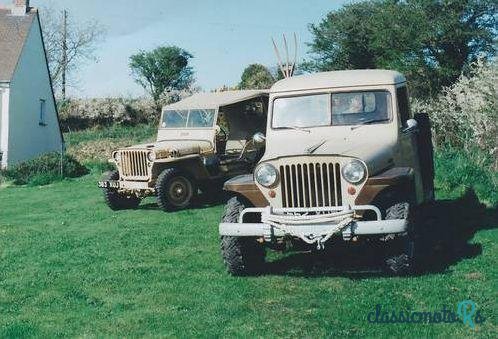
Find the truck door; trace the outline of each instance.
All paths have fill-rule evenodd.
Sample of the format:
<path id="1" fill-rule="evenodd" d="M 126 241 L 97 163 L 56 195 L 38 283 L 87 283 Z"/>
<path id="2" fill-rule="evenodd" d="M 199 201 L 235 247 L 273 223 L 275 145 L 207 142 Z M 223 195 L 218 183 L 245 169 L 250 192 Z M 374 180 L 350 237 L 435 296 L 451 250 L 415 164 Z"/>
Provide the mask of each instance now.
<path id="1" fill-rule="evenodd" d="M 417 141 L 417 128 L 409 128 L 407 121 L 412 118 L 409 108 L 409 102 L 407 88 L 404 84 L 403 86 L 397 88 L 396 93 L 400 123 L 399 137 L 400 143 L 400 150 L 401 152 L 400 157 L 404 165 L 413 168 L 414 172 L 416 195 L 416 199 L 419 204 L 424 200 L 423 191 L 422 179 L 420 173 L 420 161 L 418 156 Z"/>

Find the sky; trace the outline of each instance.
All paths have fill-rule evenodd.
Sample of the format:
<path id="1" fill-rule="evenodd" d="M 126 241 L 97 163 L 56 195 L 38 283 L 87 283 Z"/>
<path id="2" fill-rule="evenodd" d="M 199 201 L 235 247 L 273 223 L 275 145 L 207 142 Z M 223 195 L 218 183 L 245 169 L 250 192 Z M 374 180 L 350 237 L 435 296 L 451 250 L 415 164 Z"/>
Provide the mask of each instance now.
<path id="1" fill-rule="evenodd" d="M 224 85 L 231 86 L 238 84 L 243 68 L 252 63 L 261 63 L 267 66 L 275 66 L 276 60 L 271 41 L 272 36 L 281 44 L 283 32 L 290 38 L 295 31 L 298 37 L 299 60 L 305 58 L 308 49 L 306 45 L 312 38 L 308 28 L 309 23 L 319 23 L 329 11 L 339 8 L 343 4 L 351 1 L 337 0 L 197 0 L 31 0 L 31 6 L 42 8 L 47 6 L 56 10 L 67 9 L 71 20 L 78 22 L 96 19 L 105 27 L 107 33 L 104 41 L 97 46 L 96 55 L 97 61 L 88 62 L 76 74 L 77 84 L 68 90 L 70 97 L 140 96 L 144 94 L 143 89 L 133 81 L 128 65 L 130 56 L 141 50 L 149 50 L 166 45 L 176 45 L 189 51 L 194 57 L 191 63 L 195 71 L 196 85 L 205 90 L 215 89 Z M 9 4 L 13 0 L 0 0 L 0 4 Z"/>

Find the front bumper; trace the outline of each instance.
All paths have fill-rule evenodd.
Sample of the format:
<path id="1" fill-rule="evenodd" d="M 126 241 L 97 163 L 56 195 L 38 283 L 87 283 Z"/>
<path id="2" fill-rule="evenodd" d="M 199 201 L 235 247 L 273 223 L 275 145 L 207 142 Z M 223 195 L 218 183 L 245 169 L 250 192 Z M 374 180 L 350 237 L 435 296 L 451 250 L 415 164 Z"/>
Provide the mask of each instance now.
<path id="1" fill-rule="evenodd" d="M 242 212 L 237 223 L 219 223 L 219 234 L 223 236 L 252 237 L 263 237 L 267 239 L 288 236 L 300 238 L 310 244 L 317 243 L 319 247 L 333 235 L 340 233 L 346 241 L 357 235 L 367 236 L 406 233 L 408 225 L 407 219 L 382 220 L 380 211 L 377 207 L 370 205 L 349 207 L 327 207 L 311 209 L 295 208 L 281 208 L 277 209 L 265 208 L 248 208 Z M 355 219 L 355 211 L 374 210 L 378 220 L 364 221 Z M 243 223 L 243 217 L 249 213 L 260 213 L 262 223 Z"/>

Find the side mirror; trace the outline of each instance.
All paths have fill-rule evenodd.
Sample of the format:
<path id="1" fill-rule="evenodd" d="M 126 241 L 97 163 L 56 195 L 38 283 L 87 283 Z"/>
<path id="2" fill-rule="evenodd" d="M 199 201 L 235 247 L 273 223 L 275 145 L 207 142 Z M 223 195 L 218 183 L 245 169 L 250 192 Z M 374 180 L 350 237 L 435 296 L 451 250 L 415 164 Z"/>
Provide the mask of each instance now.
<path id="1" fill-rule="evenodd" d="M 253 142 L 257 145 L 261 145 L 265 143 L 266 139 L 266 138 L 263 133 L 259 132 L 255 134 L 254 133 L 252 140 L 253 138 Z"/>
<path id="2" fill-rule="evenodd" d="M 414 119 L 410 119 L 406 121 L 406 126 L 403 130 L 403 132 L 408 132 L 416 129 L 418 125 L 418 122 Z"/>

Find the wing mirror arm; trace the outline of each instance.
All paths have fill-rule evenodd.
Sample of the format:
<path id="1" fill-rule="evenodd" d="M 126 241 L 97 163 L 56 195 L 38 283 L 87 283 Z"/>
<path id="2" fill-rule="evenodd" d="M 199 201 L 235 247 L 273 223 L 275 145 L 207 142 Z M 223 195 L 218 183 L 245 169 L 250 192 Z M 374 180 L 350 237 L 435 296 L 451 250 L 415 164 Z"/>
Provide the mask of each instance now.
<path id="1" fill-rule="evenodd" d="M 403 128 L 402 131 L 404 133 L 412 131 L 417 129 L 418 125 L 418 122 L 414 119 L 410 119 L 406 121 L 406 127 Z"/>

